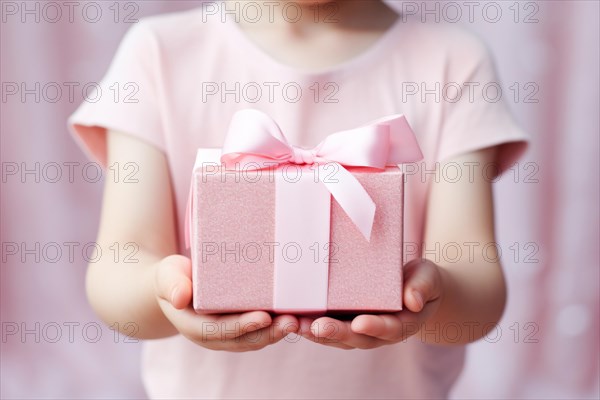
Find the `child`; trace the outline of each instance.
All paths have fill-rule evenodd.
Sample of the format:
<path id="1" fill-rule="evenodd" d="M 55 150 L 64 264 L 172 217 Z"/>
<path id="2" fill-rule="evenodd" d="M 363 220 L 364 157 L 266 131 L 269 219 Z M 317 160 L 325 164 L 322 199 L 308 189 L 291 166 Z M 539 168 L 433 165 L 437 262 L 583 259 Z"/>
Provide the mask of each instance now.
<path id="1" fill-rule="evenodd" d="M 493 208 L 491 179 L 517 158 L 524 148 L 524 135 L 513 123 L 501 100 L 491 99 L 481 88 L 497 80 L 485 46 L 458 27 L 407 20 L 380 1 L 311 1 L 293 3 L 285 0 L 273 2 L 237 2 L 217 2 L 186 12 L 144 19 L 128 32 L 99 88 L 97 101 L 84 103 L 70 119 L 75 133 L 96 160 L 116 171 L 106 179 L 98 242 L 103 247 L 133 243 L 139 247 L 134 263 L 106 258 L 88 267 L 87 292 L 92 306 L 107 324 L 119 324 L 123 332 L 147 340 L 143 360 L 143 380 L 151 398 L 435 398 L 446 397 L 462 366 L 465 344 L 482 337 L 499 321 L 505 305 L 505 285 L 500 262 L 487 244 L 494 242 Z M 183 242 L 185 209 L 195 151 L 200 147 L 221 147 L 232 115 L 243 108 L 257 108 L 276 119 L 291 144 L 312 148 L 330 133 L 355 127 L 390 114 L 405 114 L 416 135 L 426 160 L 407 171 L 405 210 L 405 250 L 410 261 L 405 265 L 404 311 L 396 314 L 360 315 L 349 321 L 325 317 L 315 319 L 256 311 L 230 315 L 197 315 L 192 308 L 191 264 Z M 113 96 L 115 83 L 123 91 L 118 99 Z M 445 250 L 450 243 L 456 250 L 450 255 Z"/>

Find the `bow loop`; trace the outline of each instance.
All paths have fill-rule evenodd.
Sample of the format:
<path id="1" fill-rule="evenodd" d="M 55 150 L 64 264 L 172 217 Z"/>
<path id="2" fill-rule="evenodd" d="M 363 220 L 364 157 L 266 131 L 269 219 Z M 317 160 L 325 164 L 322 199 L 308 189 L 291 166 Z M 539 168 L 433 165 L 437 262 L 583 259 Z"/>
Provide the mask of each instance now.
<path id="1" fill-rule="evenodd" d="M 239 169 L 246 166 L 251 167 L 266 168 L 273 165 L 273 163 L 280 164 L 288 161 L 292 152 L 292 148 L 288 143 L 276 122 L 265 114 L 257 110 L 247 109 L 235 113 L 230 123 L 223 147 L 221 160 L 227 169 Z"/>
<path id="2" fill-rule="evenodd" d="M 369 125 L 350 130 L 337 132 L 330 135 L 319 144 L 317 153 L 321 158 L 338 162 L 343 165 L 348 166 L 358 166 L 384 169 L 387 163 L 390 139 L 390 133 L 388 125 Z"/>

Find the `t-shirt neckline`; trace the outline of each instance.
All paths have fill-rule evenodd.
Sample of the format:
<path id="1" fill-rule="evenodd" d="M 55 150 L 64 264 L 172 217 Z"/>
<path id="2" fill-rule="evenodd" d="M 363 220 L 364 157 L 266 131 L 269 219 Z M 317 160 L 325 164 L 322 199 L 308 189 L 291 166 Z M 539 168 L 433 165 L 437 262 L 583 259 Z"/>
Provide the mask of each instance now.
<path id="1" fill-rule="evenodd" d="M 351 72 L 363 65 L 377 60 L 377 56 L 388 51 L 388 46 L 393 40 L 395 36 L 394 34 L 403 24 L 402 17 L 399 15 L 394 23 L 373 43 L 366 49 L 360 53 L 340 63 L 324 68 L 317 70 L 312 70 L 294 66 L 280 61 L 276 59 L 261 48 L 258 44 L 251 40 L 238 24 L 230 18 L 226 18 L 224 25 L 232 34 L 243 43 L 244 49 L 251 53 L 252 59 L 256 59 L 285 73 L 305 77 L 318 77 Z"/>

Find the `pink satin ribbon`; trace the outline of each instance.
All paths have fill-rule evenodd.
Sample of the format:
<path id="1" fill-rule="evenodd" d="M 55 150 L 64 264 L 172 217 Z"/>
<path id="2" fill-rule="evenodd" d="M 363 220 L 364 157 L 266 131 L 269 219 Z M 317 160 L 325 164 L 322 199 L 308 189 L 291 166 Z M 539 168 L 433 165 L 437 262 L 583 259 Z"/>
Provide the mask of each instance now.
<path id="1" fill-rule="evenodd" d="M 332 133 L 313 149 L 305 149 L 289 144 L 276 122 L 263 112 L 252 109 L 245 109 L 235 113 L 230 124 L 222 152 L 221 161 L 227 170 L 271 168 L 275 166 L 289 163 L 296 164 L 313 164 L 338 163 L 339 167 L 334 180 L 320 180 L 368 241 L 370 238 L 376 206 L 370 196 L 358 181 L 344 166 L 367 167 L 379 169 L 399 164 L 419 161 L 423 157 L 413 132 L 403 115 L 391 115 L 368 123 L 358 128 Z"/>

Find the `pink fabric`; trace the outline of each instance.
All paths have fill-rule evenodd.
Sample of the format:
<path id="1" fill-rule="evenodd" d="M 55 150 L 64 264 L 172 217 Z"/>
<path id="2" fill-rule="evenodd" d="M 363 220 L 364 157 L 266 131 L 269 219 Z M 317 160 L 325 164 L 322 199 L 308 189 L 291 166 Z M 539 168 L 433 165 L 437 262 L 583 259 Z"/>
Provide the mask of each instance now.
<path id="1" fill-rule="evenodd" d="M 117 129 L 152 143 L 167 154 L 173 179 L 182 251 L 185 208 L 190 173 L 194 162 L 194 151 L 200 147 L 218 147 L 222 144 L 229 120 L 237 110 L 251 106 L 276 117 L 289 141 L 300 146 L 313 147 L 329 132 L 349 129 L 385 115 L 404 113 L 417 135 L 428 169 L 435 163 L 475 149 L 502 144 L 499 160 L 502 168 L 509 166 L 523 149 L 524 135 L 514 124 L 503 103 L 485 101 L 480 93 L 475 99 L 442 104 L 402 98 L 402 81 L 426 82 L 431 86 L 438 82 L 495 82 L 496 76 L 486 49 L 477 39 L 456 27 L 404 22 L 399 20 L 379 41 L 363 54 L 344 64 L 318 72 L 301 71 L 274 61 L 246 39 L 235 24 L 209 18 L 203 23 L 202 9 L 189 12 L 148 19 L 139 23 L 128 32 L 101 86 L 106 88 L 114 82 L 138 82 L 141 102 L 124 105 L 103 98 L 98 102 L 84 104 L 69 120 L 97 160 L 105 160 L 101 126 Z M 263 351 L 244 354 L 229 354 L 202 349 L 180 336 L 146 343 L 143 372 L 145 385 L 151 397 L 400 397 L 440 397 L 446 395 L 461 369 L 464 348 L 447 348 L 425 345 L 415 338 L 406 343 L 366 352 L 344 352 L 296 339 L 283 341 Z M 250 83 L 275 82 L 296 84 L 306 96 L 270 101 L 267 95 L 254 102 L 242 96 L 208 97 L 203 90 L 207 82 L 230 89 Z M 417 243 L 421 242 L 427 186 L 418 179 L 409 179 L 406 186 L 406 241 Z M 331 83 L 337 86 L 337 102 L 316 101 L 309 88 L 315 84 L 322 88 Z"/>
<path id="2" fill-rule="evenodd" d="M 502 334 L 498 342 L 482 341 L 468 347 L 466 366 L 452 394 L 456 398 L 599 398 L 598 300 L 599 184 L 592 171 L 597 171 L 600 126 L 595 116 L 600 106 L 598 98 L 599 4 L 592 1 L 533 1 L 527 10 L 520 8 L 520 22 L 514 22 L 513 2 L 500 2 L 504 12 L 499 24 L 483 20 L 480 5 L 471 23 L 465 8 L 460 22 L 483 37 L 495 54 L 505 99 L 518 119 L 534 137 L 533 146 L 517 168 L 510 169 L 496 185 L 494 192 L 497 208 L 497 232 L 503 250 L 516 243 L 539 245 L 532 263 L 524 263 L 522 253 L 516 263 L 509 249 L 504 261 L 509 287 L 509 304 L 502 322 Z M 60 183 L 36 183 L 31 174 L 23 184 L 20 174 L 2 180 L 0 194 L 2 243 L 44 243 L 74 241 L 84 244 L 95 239 L 103 182 L 90 183 L 81 179 L 81 168 L 87 161 L 66 132 L 64 121 L 82 98 L 81 85 L 101 78 L 123 33 L 133 25 L 127 18 L 133 8 L 121 9 L 119 22 L 115 24 L 113 2 L 96 2 L 103 7 L 103 19 L 94 23 L 81 19 L 81 3 L 71 22 L 65 5 L 60 22 L 36 21 L 35 16 L 6 15 L 0 26 L 2 82 L 26 83 L 31 89 L 35 82 L 76 82 L 80 84 L 71 100 L 64 85 L 61 100 L 35 102 L 33 94 L 22 100 L 18 94 L 2 100 L 0 124 L 3 169 L 9 162 L 24 163 L 31 169 L 34 162 L 79 162 L 74 181 L 69 183 L 66 168 Z M 84 341 L 78 328 L 74 342 L 69 342 L 65 325 L 62 339 L 54 344 L 43 339 L 37 344 L 33 334 L 8 336 L 0 344 L 0 398 L 143 398 L 138 369 L 140 343 L 116 342 L 107 327 L 99 343 Z M 86 302 L 83 288 L 86 262 L 78 254 L 72 263 L 64 255 L 61 263 L 36 262 L 31 254 L 23 262 L 19 255 L 3 258 L 0 270 L 0 314 L 3 323 L 25 324 L 28 329 L 50 322 L 99 322 Z M 133 18 L 194 7 L 196 2 L 174 0 L 166 2 L 137 2 Z M 537 103 L 524 103 L 523 85 L 529 82 L 538 86 Z M 523 325 L 534 322 L 539 328 L 534 337 L 539 343 L 525 343 Z M 536 170 L 524 169 L 526 162 L 537 168 L 537 182 L 524 183 L 524 175 Z M 522 19 L 537 8 L 536 23 L 524 23 Z M 510 327 L 519 322 L 521 337 L 516 341 Z M 225 386 L 227 380 L 217 372 L 209 375 Z M 521 84 L 520 98 L 513 99 L 515 83 Z M 360 377 L 352 373 L 346 377 L 350 385 Z M 403 3 L 395 0 L 389 3 L 402 9 Z M 2 2 L 18 6 L 24 2 Z M 42 2 L 26 3 L 31 8 Z M 423 2 L 405 2 L 408 6 Z"/>

